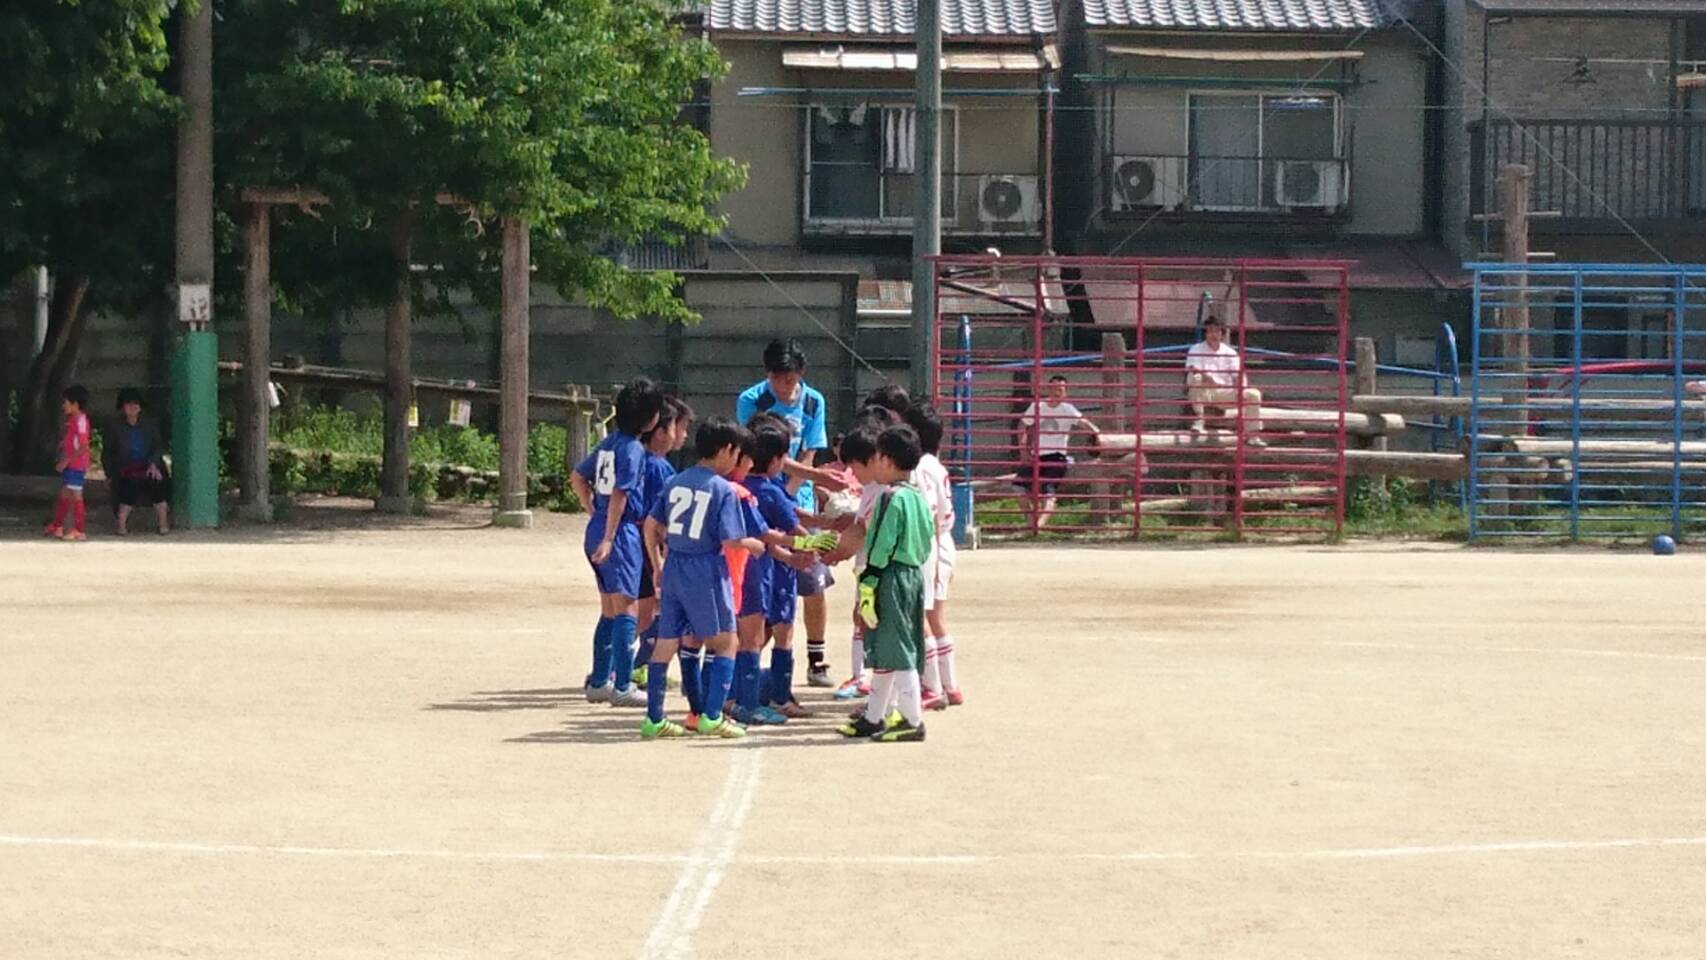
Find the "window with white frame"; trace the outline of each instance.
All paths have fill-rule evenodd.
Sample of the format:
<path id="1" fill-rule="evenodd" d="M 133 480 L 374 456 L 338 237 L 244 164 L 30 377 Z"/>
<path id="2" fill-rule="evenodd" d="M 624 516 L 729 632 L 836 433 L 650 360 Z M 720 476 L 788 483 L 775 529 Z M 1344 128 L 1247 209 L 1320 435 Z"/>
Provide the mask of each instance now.
<path id="1" fill-rule="evenodd" d="M 1295 206 L 1333 208 L 1343 205 L 1345 192 L 1341 145 L 1340 98 L 1333 94 L 1195 93 L 1188 94 L 1189 181 L 1197 208 L 1215 210 L 1262 210 Z M 1327 183 L 1311 183 L 1311 176 Z"/>
<path id="2" fill-rule="evenodd" d="M 808 222 L 862 222 L 909 221 L 911 217 L 914 170 L 918 161 L 915 139 L 916 111 L 909 106 L 864 103 L 818 104 L 807 108 L 805 146 L 803 153 L 806 204 L 805 215 Z M 957 111 L 949 106 L 942 113 L 942 209 L 944 222 L 952 222 L 956 208 L 955 175 L 957 168 Z"/>

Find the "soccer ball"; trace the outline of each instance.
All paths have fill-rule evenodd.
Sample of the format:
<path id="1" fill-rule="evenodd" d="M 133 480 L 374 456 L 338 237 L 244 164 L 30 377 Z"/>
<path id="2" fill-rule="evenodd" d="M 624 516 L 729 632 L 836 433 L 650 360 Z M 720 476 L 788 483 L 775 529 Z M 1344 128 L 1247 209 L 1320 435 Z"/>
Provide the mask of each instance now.
<path id="1" fill-rule="evenodd" d="M 1657 535 L 1652 541 L 1651 546 L 1653 554 L 1661 556 L 1673 556 L 1677 550 L 1677 546 L 1675 542 L 1669 535 Z"/>
<path id="2" fill-rule="evenodd" d="M 841 491 L 829 495 L 826 499 L 820 512 L 825 520 L 834 520 L 855 514 L 859 505 L 859 497 L 848 491 Z"/>

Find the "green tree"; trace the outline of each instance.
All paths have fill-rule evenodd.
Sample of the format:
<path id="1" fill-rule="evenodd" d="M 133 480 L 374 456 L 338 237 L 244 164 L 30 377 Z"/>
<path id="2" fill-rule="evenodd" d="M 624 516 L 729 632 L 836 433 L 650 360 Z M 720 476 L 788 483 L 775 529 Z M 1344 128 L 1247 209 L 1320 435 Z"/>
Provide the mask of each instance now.
<path id="1" fill-rule="evenodd" d="M 385 228 L 410 212 L 415 262 L 431 264 L 432 283 L 416 290 L 418 304 L 448 311 L 452 292 L 471 289 L 482 301 L 495 302 L 500 244 L 484 230 L 498 214 L 520 216 L 533 226 L 532 254 L 538 277 L 562 292 L 628 317 L 642 314 L 689 320 L 672 276 L 626 272 L 600 253 L 609 243 L 654 237 L 676 242 L 720 228 L 712 208 L 719 194 L 741 182 L 737 166 L 713 156 L 704 134 L 677 121 L 698 80 L 722 71 L 722 63 L 708 44 L 684 36 L 673 19 L 684 5 L 663 0 L 226 0 L 219 43 L 221 175 L 234 184 L 303 185 L 326 192 L 333 202 L 310 217 L 282 209 L 287 226 L 275 234 L 275 281 L 286 302 L 319 316 L 390 299 L 395 283 Z M 466 205 L 448 209 L 436 200 L 451 194 Z"/>
<path id="2" fill-rule="evenodd" d="M 57 395 L 74 368 L 83 325 L 91 310 L 138 311 L 163 288 L 162 268 L 170 270 L 171 178 L 173 99 L 158 81 L 169 60 L 165 29 L 171 0 L 14 0 L 0 7 L 0 278 L 11 278 L 29 265 L 46 264 L 56 278 L 46 345 L 33 364 L 23 390 L 18 432 L 10 449 L 11 465 L 33 469 L 49 458 L 58 415 Z M 8 451 L 0 448 L 0 467 L 7 466 Z"/>

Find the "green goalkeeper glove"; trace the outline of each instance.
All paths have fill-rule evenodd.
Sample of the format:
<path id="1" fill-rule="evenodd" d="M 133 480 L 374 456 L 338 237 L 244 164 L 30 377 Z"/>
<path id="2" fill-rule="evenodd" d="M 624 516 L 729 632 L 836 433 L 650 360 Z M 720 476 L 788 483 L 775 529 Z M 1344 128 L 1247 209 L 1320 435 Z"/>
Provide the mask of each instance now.
<path id="1" fill-rule="evenodd" d="M 828 552 L 833 550 L 839 545 L 839 536 L 835 532 L 825 532 L 795 536 L 792 542 L 792 548 L 799 551 Z"/>
<path id="2" fill-rule="evenodd" d="M 877 581 L 874 577 L 859 581 L 858 588 L 858 600 L 857 613 L 860 620 L 867 629 L 873 629 L 877 627 L 879 622 L 877 611 L 877 598 L 876 593 Z"/>

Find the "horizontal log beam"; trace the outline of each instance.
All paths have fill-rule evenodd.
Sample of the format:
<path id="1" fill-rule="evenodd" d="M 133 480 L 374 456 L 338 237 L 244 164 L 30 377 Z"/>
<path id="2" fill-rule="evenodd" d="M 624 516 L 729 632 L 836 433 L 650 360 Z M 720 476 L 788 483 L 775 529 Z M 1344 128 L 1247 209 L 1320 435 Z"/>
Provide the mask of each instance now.
<path id="1" fill-rule="evenodd" d="M 275 365 L 269 368 L 269 377 L 275 381 L 307 383 L 321 386 L 381 390 L 385 385 L 384 375 L 371 371 L 313 366 L 291 367 Z M 414 378 L 412 384 L 414 392 L 496 402 L 501 398 L 499 388 L 448 381 Z M 574 409 L 596 414 L 598 403 L 590 389 L 569 392 L 529 391 L 528 398 L 530 405 Z M 222 373 L 240 372 L 243 364 L 233 361 L 224 361 L 218 364 Z"/>
<path id="2" fill-rule="evenodd" d="M 1394 395 L 1359 395 L 1351 398 L 1350 407 L 1361 413 L 1392 413 L 1415 417 L 1432 417 L 1469 416 L 1473 398 Z M 1672 415 L 1677 407 L 1676 401 L 1660 399 L 1601 398 L 1582 398 L 1580 408 L 1584 413 L 1598 415 L 1649 413 Z M 1536 397 L 1515 405 L 1515 409 L 1568 412 L 1577 406 L 1570 398 Z M 1681 403 L 1682 409 L 1691 416 L 1706 416 L 1706 400 L 1686 400 Z M 1506 406 L 1503 397 L 1483 397 L 1480 402 L 1481 408 L 1497 408 Z"/>

